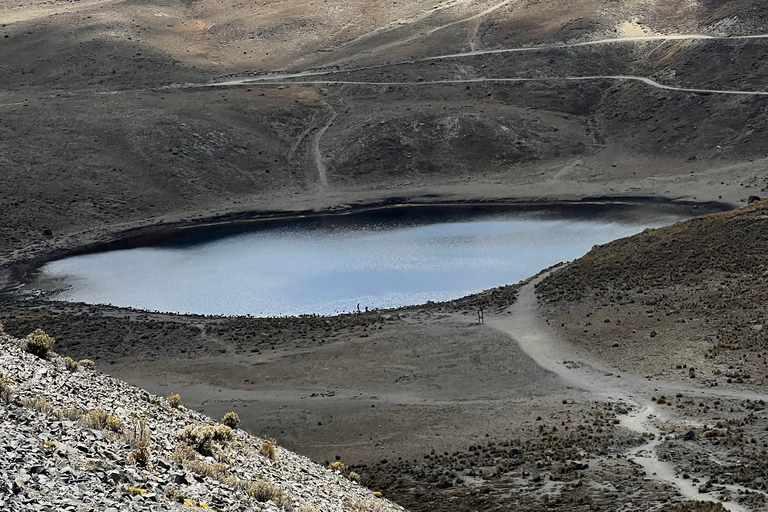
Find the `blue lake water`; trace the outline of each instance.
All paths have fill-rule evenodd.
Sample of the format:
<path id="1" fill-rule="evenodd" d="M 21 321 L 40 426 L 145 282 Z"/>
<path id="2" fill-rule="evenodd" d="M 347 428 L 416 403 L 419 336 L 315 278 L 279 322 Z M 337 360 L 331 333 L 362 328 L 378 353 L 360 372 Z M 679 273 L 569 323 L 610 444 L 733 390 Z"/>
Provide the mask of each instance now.
<path id="1" fill-rule="evenodd" d="M 614 216 L 609 213 L 593 217 L 564 218 L 533 213 L 509 213 L 451 217 L 447 220 L 427 217 L 415 220 L 404 218 L 350 221 L 307 221 L 215 237 L 199 237 L 171 244 L 84 255 L 52 262 L 43 267 L 34 286 L 65 289 L 55 299 L 181 313 L 269 316 L 308 314 L 333 314 L 365 308 L 388 308 L 457 298 L 492 287 L 518 282 L 553 264 L 578 258 L 590 250 L 592 246 L 680 220 L 681 216 L 669 213 L 647 213 L 642 216 Z"/>

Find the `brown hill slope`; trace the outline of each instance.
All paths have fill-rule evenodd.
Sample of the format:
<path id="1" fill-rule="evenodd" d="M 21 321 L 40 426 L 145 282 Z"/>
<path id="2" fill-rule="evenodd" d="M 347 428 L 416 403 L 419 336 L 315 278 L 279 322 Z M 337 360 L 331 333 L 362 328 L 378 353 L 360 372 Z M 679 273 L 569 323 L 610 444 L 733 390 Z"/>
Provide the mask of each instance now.
<path id="1" fill-rule="evenodd" d="M 698 378 L 717 385 L 736 381 L 763 384 L 768 372 L 768 313 L 765 306 L 768 301 L 768 200 L 762 200 L 738 210 L 695 219 L 598 246 L 581 259 L 554 273 L 539 286 L 539 294 L 548 304 L 551 322 L 565 339 L 616 366 L 668 378 Z"/>
<path id="2" fill-rule="evenodd" d="M 238 209 L 305 208 L 420 194 L 456 199 L 498 197 L 582 197 L 586 195 L 652 195 L 738 202 L 750 194 L 742 187 L 765 188 L 761 159 L 766 158 L 766 98 L 699 94 L 659 90 L 642 83 L 611 80 L 565 82 L 563 76 L 635 74 L 675 86 L 759 90 L 766 81 L 766 39 L 633 42 L 465 57 L 425 62 L 411 59 L 471 50 L 492 50 L 589 41 L 626 36 L 703 33 L 720 36 L 766 33 L 766 5 L 757 2 L 661 1 L 604 2 L 595 0 L 506 2 L 490 0 L 313 2 L 309 0 L 252 3 L 204 0 L 174 4 L 163 1 L 49 3 L 12 0 L 0 5 L 0 166 L 6 183 L 0 201 L 0 246 L 6 252 L 64 233 L 124 222 Z M 245 76 L 277 69 L 308 69 L 328 65 L 339 72 L 320 78 L 333 80 L 405 82 L 401 85 L 252 85 L 217 89 L 193 87 L 223 76 Z M 547 79 L 529 83 L 443 83 L 428 86 L 422 82 L 509 77 Z"/>

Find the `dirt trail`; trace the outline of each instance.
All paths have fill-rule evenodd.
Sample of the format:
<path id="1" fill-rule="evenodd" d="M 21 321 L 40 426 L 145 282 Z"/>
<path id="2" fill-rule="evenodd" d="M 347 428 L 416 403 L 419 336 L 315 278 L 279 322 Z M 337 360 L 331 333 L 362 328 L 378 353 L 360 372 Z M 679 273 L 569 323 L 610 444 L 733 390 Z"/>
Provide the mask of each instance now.
<path id="1" fill-rule="evenodd" d="M 715 396 L 734 399 L 765 399 L 764 395 L 738 390 L 705 389 L 679 383 L 652 381 L 602 365 L 587 355 L 575 351 L 563 345 L 552 332 L 540 312 L 534 286 L 549 274 L 544 274 L 520 289 L 517 302 L 501 315 L 495 316 L 488 315 L 486 322 L 489 326 L 509 335 L 539 366 L 556 374 L 571 386 L 589 392 L 595 399 L 621 402 L 631 406 L 632 410 L 621 418 L 621 425 L 636 433 L 650 432 L 655 436 L 649 442 L 628 451 L 627 455 L 644 468 L 648 476 L 678 489 L 683 496 L 690 499 L 717 501 L 712 495 L 701 494 L 691 481 L 678 476 L 679 472 L 673 464 L 659 459 L 657 451 L 666 434 L 657 427 L 657 423 L 677 420 L 670 412 L 663 410 L 647 398 L 653 394 L 672 394 L 683 392 L 691 396 Z M 724 502 L 724 506 L 733 512 L 744 511 L 744 507 L 732 502 Z M 733 490 L 744 490 L 740 487 L 733 486 Z"/>
<path id="2" fill-rule="evenodd" d="M 487 50 L 476 50 L 436 56 L 419 59 L 419 61 L 426 61 L 457 58 L 484 55 L 508 53 L 527 52 L 555 49 L 563 49 L 590 46 L 636 42 L 657 41 L 690 40 L 732 40 L 755 39 L 768 39 L 768 34 L 761 34 L 746 36 L 713 36 L 701 34 L 669 34 L 671 35 L 649 36 L 637 36 L 614 38 L 610 38 L 572 43 L 560 43 L 552 45 L 538 45 L 526 47 L 510 48 Z"/>
<path id="3" fill-rule="evenodd" d="M 331 66 L 337 65 L 357 58 L 361 55 L 370 54 L 374 54 L 394 47 L 401 46 L 454 26 L 481 19 L 486 16 L 512 3 L 515 0 L 505 0 L 490 7 L 478 13 L 427 30 L 418 34 L 377 46 L 359 53 L 350 57 L 340 59 L 328 65 Z M 359 37 L 351 42 L 359 41 L 361 38 L 380 33 L 391 28 L 393 24 L 386 26 L 371 33 Z M 427 15 L 432 15 L 438 9 L 433 9 L 427 12 Z M 457 5 L 456 3 L 446 6 L 438 10 L 440 10 Z M 470 47 L 474 49 L 472 40 L 470 38 Z M 417 20 L 427 17 L 423 16 Z"/>
<path id="4" fill-rule="evenodd" d="M 597 75 L 595 76 L 572 77 L 512 78 L 485 78 L 425 81 L 378 82 L 343 80 L 284 80 L 274 81 L 267 77 L 252 78 L 209 84 L 199 84 L 191 85 L 184 87 L 211 87 L 253 85 L 352 85 L 393 86 L 402 85 L 415 86 L 457 84 L 490 83 L 540 82 L 557 81 L 582 81 L 603 80 L 638 81 L 656 88 L 673 91 L 690 93 L 753 96 L 768 96 L 768 91 L 721 90 L 679 87 L 665 85 L 646 77 L 627 75 Z M 308 77 L 307 72 L 294 75 L 279 75 L 283 79 Z M 331 74 L 334 72 L 315 72 L 314 75 Z"/>
<path id="5" fill-rule="evenodd" d="M 330 109 L 331 114 L 327 122 L 318 130 L 313 142 L 313 150 L 314 160 L 316 164 L 320 186 L 324 189 L 326 188 L 328 183 L 327 178 L 327 169 L 320 145 L 323 135 L 332 124 L 337 117 L 337 113 L 331 106 L 326 103 L 323 104 Z"/>

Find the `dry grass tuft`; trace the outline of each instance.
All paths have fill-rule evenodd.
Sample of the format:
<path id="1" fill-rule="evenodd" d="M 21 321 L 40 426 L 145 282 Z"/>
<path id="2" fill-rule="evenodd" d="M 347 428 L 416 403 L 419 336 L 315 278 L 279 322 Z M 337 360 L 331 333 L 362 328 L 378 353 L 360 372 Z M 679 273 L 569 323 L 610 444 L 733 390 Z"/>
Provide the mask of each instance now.
<path id="1" fill-rule="evenodd" d="M 688 501 L 663 508 L 661 512 L 725 512 L 728 510 L 720 503 L 706 501 Z"/>
<path id="2" fill-rule="evenodd" d="M 78 368 L 78 362 L 73 359 L 70 357 L 65 357 L 64 361 L 65 367 L 65 368 L 71 372 L 75 372 Z"/>
<path id="3" fill-rule="evenodd" d="M 15 388 L 13 385 L 13 381 L 9 378 L 3 373 L 0 373 L 0 396 L 7 406 L 11 401 L 15 393 Z"/>
<path id="4" fill-rule="evenodd" d="M 58 411 L 59 419 L 62 420 L 64 419 L 72 421 L 77 421 L 87 414 L 87 412 L 81 409 L 77 408 L 65 408 Z"/>
<path id="5" fill-rule="evenodd" d="M 218 450 L 214 443 L 215 441 L 223 445 L 234 439 L 234 433 L 231 428 L 225 425 L 212 426 L 204 425 L 189 425 L 178 431 L 177 436 L 184 443 L 193 448 L 199 453 L 207 456 L 212 455 Z"/>
<path id="6" fill-rule="evenodd" d="M 21 401 L 22 405 L 25 407 L 36 410 L 46 415 L 50 414 L 53 410 L 52 404 L 42 397 L 28 398 L 24 397 Z"/>
<path id="7" fill-rule="evenodd" d="M 95 364 L 92 360 L 88 359 L 83 359 L 78 362 L 79 366 L 87 369 L 94 370 L 95 368 Z"/>
<path id="8" fill-rule="evenodd" d="M 176 393 L 171 393 L 166 399 L 169 405 L 173 408 L 178 408 L 181 404 L 181 399 L 180 395 Z"/>
<path id="9" fill-rule="evenodd" d="M 237 429 L 240 423 L 239 415 L 235 412 L 227 412 L 224 416 L 221 421 L 222 424 L 232 429 Z"/>
<path id="10" fill-rule="evenodd" d="M 260 453 L 264 456 L 268 458 L 273 461 L 278 461 L 278 455 L 276 445 L 274 440 L 267 439 L 263 442 L 260 448 Z"/>
<path id="11" fill-rule="evenodd" d="M 89 428 L 99 430 L 110 430 L 118 433 L 122 427 L 120 420 L 115 416 L 108 413 L 102 409 L 98 408 L 88 412 L 82 419 L 82 423 Z"/>
<path id="12" fill-rule="evenodd" d="M 150 461 L 150 453 L 149 449 L 150 439 L 150 433 L 145 420 L 135 417 L 133 423 L 133 430 L 130 436 L 129 441 L 134 449 L 128 458 L 129 462 L 142 467 L 148 466 Z"/>
<path id="13" fill-rule="evenodd" d="M 344 502 L 344 506 L 352 512 L 385 512 L 387 508 L 384 501 L 376 499 L 354 499 L 352 500 L 348 500 Z"/>
<path id="14" fill-rule="evenodd" d="M 35 331 L 27 335 L 25 349 L 28 352 L 41 358 L 47 358 L 48 354 L 52 348 L 56 340 L 50 336 L 41 329 L 36 329 Z"/>

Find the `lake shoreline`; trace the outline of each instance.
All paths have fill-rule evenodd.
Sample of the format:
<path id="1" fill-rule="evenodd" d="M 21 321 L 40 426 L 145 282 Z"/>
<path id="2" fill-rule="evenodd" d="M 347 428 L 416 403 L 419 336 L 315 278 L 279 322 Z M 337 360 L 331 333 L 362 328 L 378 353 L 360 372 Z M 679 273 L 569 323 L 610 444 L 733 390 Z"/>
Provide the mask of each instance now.
<path id="1" fill-rule="evenodd" d="M 693 216 L 733 209 L 732 205 L 715 201 L 699 202 L 649 196 L 598 196 L 569 200 L 552 200 L 508 199 L 451 201 L 429 200 L 410 200 L 400 197 L 357 205 L 340 205 L 319 209 L 289 210 L 251 210 L 213 215 L 196 219 L 182 219 L 174 221 L 148 221 L 98 230 L 89 230 L 32 246 L 0 263 L 0 303 L 26 302 L 30 296 L 21 291 L 22 286 L 32 281 L 41 267 L 49 262 L 69 257 L 169 243 L 184 238 L 201 234 L 217 234 L 250 229 L 258 226 L 288 224 L 298 220 L 349 217 L 404 209 L 472 209 L 511 212 L 548 212 L 563 215 L 569 211 L 626 208 L 640 215 L 643 208 L 667 208 Z"/>

